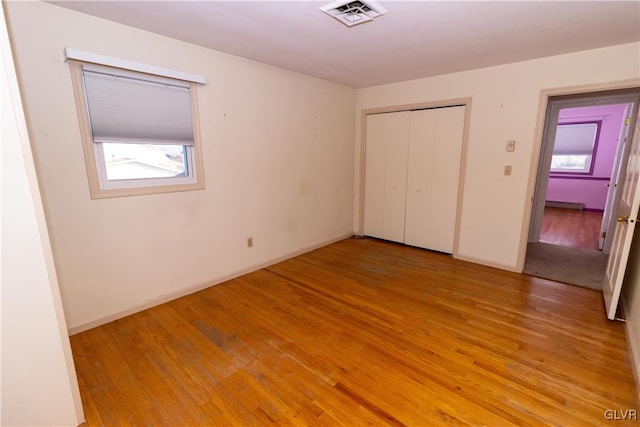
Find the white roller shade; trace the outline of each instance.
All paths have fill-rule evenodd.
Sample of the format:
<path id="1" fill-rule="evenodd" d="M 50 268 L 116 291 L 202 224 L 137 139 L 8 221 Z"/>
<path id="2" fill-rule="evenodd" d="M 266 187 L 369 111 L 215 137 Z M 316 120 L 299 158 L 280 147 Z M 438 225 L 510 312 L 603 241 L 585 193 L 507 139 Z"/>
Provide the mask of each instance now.
<path id="1" fill-rule="evenodd" d="M 144 75 L 140 78 L 100 72 L 84 69 L 83 74 L 88 109 L 94 142 L 193 145 L 194 141 L 189 86 L 180 82 L 170 83 L 152 78 L 146 79 Z"/>
<path id="2" fill-rule="evenodd" d="M 596 123 L 588 123 L 584 124 L 569 124 L 557 126 L 556 136 L 553 153 L 557 155 L 591 155 L 593 152 L 598 127 Z"/>

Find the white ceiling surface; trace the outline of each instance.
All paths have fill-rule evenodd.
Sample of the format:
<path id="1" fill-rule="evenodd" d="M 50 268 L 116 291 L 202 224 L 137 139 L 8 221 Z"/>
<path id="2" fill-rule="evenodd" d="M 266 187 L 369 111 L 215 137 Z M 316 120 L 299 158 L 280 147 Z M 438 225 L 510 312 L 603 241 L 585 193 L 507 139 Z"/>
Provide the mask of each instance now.
<path id="1" fill-rule="evenodd" d="M 464 2 L 452 1 L 378 1 L 389 13 L 369 22 L 349 28 L 320 11 L 318 7 L 330 2 L 302 1 L 76 1 L 51 2 L 60 6 L 256 61 L 357 88 L 425 77 L 631 42 L 640 40 L 640 1 L 592 1 Z"/>

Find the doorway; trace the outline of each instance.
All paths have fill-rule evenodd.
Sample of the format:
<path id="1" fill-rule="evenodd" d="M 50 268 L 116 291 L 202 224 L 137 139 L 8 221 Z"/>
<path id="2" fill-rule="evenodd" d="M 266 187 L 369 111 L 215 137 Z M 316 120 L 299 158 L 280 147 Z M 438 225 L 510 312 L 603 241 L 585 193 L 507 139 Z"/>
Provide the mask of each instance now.
<path id="1" fill-rule="evenodd" d="M 629 135 L 631 117 L 635 117 L 640 95 L 638 88 L 622 90 L 550 97 L 547 107 L 524 270 L 527 274 L 594 289 L 601 290 L 610 246 L 608 236 L 612 236 L 615 225 L 612 215 L 618 203 L 617 180 L 627 161 L 626 140 Z"/>

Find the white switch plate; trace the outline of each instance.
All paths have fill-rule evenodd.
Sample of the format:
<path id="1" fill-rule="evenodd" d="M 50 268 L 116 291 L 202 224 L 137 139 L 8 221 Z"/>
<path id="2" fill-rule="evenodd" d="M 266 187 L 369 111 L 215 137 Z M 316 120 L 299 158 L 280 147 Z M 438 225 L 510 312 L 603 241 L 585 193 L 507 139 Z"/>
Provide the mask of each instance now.
<path id="1" fill-rule="evenodd" d="M 512 172 L 512 166 L 510 165 L 505 165 L 504 170 L 504 175 L 506 176 L 510 176 Z"/>
<path id="2" fill-rule="evenodd" d="M 508 140 L 506 146 L 506 150 L 507 152 L 511 152 L 515 151 L 515 147 L 516 141 L 514 140 Z"/>

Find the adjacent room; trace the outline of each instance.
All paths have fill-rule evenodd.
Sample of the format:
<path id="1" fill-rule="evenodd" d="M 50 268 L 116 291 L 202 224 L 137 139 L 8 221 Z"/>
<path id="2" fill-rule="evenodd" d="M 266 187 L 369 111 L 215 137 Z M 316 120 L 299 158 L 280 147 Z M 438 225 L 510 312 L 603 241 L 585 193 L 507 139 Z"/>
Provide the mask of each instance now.
<path id="1" fill-rule="evenodd" d="M 540 157 L 538 175 L 544 179 L 538 179 L 531 225 L 524 272 L 535 276 L 586 287 L 601 291 L 605 278 L 608 261 L 614 239 L 617 220 L 614 214 L 618 210 L 626 167 L 628 163 L 631 122 L 627 119 L 632 117 L 640 96 L 640 91 L 631 89 L 623 92 L 601 92 L 597 94 L 583 94 L 550 101 L 545 122 L 546 132 L 542 142 L 550 147 Z"/>
<path id="2" fill-rule="evenodd" d="M 8 1 L 2 2 L 2 177 L 1 422 L 2 426 L 359 425 L 637 425 L 640 394 L 640 233 L 635 227 L 640 205 L 638 178 L 640 151 L 640 2 L 238 1 Z M 602 255 L 604 271 L 596 286 L 527 273 L 533 243 L 574 246 Z M 571 256 L 563 263 L 577 271 L 580 261 Z M 560 235 L 572 225 L 577 230 L 568 241 Z"/>

